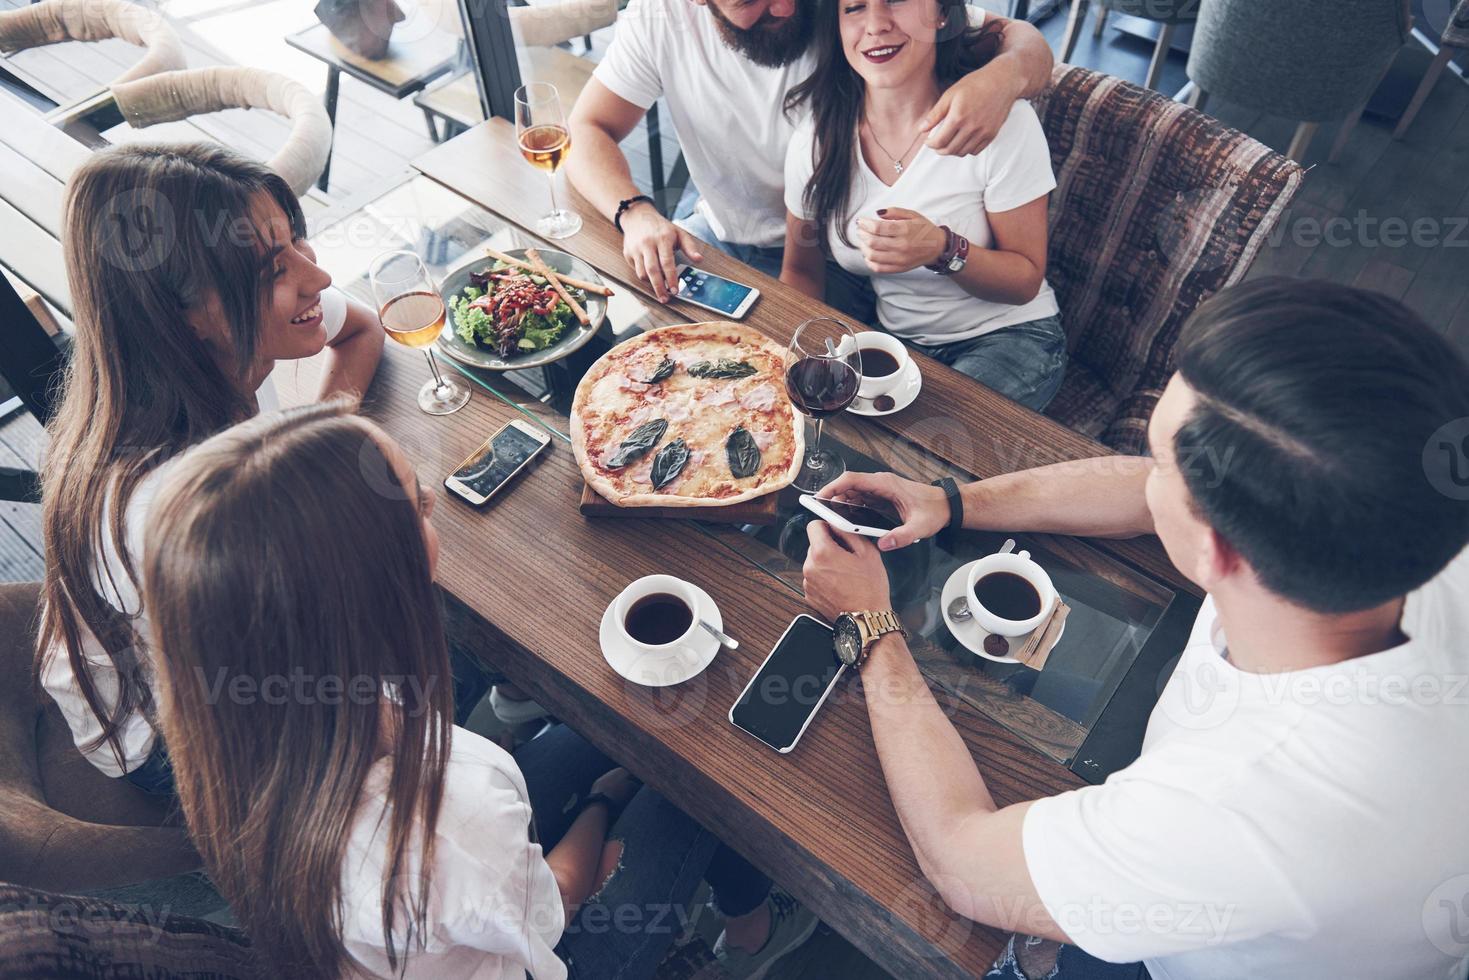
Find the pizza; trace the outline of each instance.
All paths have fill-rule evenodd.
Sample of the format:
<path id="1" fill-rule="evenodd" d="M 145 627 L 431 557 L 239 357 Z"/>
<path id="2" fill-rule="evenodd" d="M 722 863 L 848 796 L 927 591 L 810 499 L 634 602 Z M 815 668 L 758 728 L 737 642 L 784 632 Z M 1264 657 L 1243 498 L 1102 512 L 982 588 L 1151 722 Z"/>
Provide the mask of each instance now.
<path id="1" fill-rule="evenodd" d="M 588 486 L 618 506 L 722 506 L 755 498 L 788 486 L 799 472 L 804 449 L 801 423 L 784 387 L 786 349 L 753 329 L 728 322 L 709 322 L 657 328 L 618 344 L 594 364 L 580 382 L 571 408 L 570 425 L 573 451 Z"/>

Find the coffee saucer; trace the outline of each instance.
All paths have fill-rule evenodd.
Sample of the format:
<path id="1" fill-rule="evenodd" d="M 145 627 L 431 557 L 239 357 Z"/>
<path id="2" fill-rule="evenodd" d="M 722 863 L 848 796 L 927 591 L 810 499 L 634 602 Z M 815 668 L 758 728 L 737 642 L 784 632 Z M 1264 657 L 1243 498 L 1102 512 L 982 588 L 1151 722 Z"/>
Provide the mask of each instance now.
<path id="1" fill-rule="evenodd" d="M 955 621 L 949 614 L 948 607 L 956 599 L 962 597 L 969 599 L 967 585 L 969 571 L 979 558 L 960 567 L 948 578 L 941 593 L 940 606 L 944 620 L 950 631 L 961 644 L 978 656 L 996 662 L 1010 664 L 1021 664 L 1019 660 L 1010 656 L 996 656 L 984 651 L 984 641 L 990 634 L 973 618 L 960 622 Z M 1011 650 L 1021 649 L 1032 635 L 1033 631 L 1018 636 L 1005 638 Z M 1064 621 L 1057 639 L 1058 643 L 1065 630 Z M 1049 621 L 1044 621 L 1036 629 L 1044 629 Z"/>
<path id="2" fill-rule="evenodd" d="M 888 396 L 894 399 L 893 407 L 881 411 L 874 407 L 875 399 L 856 398 L 846 410 L 854 414 L 867 417 L 881 417 L 897 413 L 909 407 L 917 397 L 922 388 L 922 374 L 917 362 L 910 357 L 901 371 L 898 383 Z"/>
<path id="3" fill-rule="evenodd" d="M 599 640 L 604 658 L 614 671 L 628 681 L 648 687 L 666 687 L 687 681 L 706 669 L 720 649 L 720 643 L 714 636 L 696 625 L 687 642 L 670 653 L 650 654 L 632 647 L 617 626 L 614 615 L 614 603 L 609 603 L 600 623 Z M 722 630 L 723 624 L 718 607 L 706 591 L 690 582 L 698 600 L 695 619 L 702 619 Z"/>

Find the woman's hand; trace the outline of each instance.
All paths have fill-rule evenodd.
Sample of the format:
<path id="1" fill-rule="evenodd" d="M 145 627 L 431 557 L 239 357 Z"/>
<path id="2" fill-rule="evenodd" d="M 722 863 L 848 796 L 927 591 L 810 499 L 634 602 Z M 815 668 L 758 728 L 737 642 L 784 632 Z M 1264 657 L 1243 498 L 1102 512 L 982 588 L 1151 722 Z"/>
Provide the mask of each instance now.
<path id="1" fill-rule="evenodd" d="M 901 478 L 892 473 L 861 473 L 849 471 L 822 489 L 823 496 L 860 504 L 885 502 L 896 510 L 903 523 L 880 539 L 877 546 L 884 551 L 905 547 L 935 534 L 949 524 L 950 513 L 946 496 L 941 488 Z"/>
<path id="2" fill-rule="evenodd" d="M 618 767 L 606 773 L 595 781 L 591 788 L 592 794 L 601 794 L 607 796 L 619 811 L 626 807 L 641 786 L 639 782 L 624 768 Z"/>
<path id="3" fill-rule="evenodd" d="M 887 208 L 876 211 L 877 218 L 858 218 L 858 245 L 867 264 L 874 274 L 896 274 L 934 263 L 944 252 L 948 240 L 944 230 L 916 212 L 900 208 Z"/>

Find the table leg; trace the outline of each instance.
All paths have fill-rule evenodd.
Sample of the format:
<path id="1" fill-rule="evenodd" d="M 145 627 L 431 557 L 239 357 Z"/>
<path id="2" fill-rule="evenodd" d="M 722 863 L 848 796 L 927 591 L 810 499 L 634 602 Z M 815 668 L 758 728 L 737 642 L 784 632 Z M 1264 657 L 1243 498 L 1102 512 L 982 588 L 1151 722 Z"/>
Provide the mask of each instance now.
<path id="1" fill-rule="evenodd" d="M 1030 9 L 1030 0 L 1014 0 L 1014 4 L 1012 14 L 1012 19 L 1021 20 L 1028 20 Z"/>
<path id="2" fill-rule="evenodd" d="M 422 111 L 426 121 L 431 141 L 436 144 L 442 142 L 445 137 L 441 137 L 435 116 L 429 109 L 425 108 Z"/>
<path id="3" fill-rule="evenodd" d="M 341 73 L 340 69 L 334 66 L 328 66 L 328 74 L 325 98 L 325 108 L 332 127 L 332 146 L 329 150 L 326 163 L 318 180 L 317 185 L 321 191 L 326 192 L 328 188 L 331 165 L 331 156 L 334 148 L 335 136 L 336 115 Z"/>

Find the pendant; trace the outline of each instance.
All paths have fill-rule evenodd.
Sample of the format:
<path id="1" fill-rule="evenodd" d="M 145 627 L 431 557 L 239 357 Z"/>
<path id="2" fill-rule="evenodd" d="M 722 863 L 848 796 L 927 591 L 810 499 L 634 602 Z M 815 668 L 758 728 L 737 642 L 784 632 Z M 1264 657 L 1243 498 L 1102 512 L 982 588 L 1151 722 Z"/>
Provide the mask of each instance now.
<path id="1" fill-rule="evenodd" d="M 904 169 L 903 165 L 901 161 L 894 161 L 894 168 L 896 173 L 901 174 Z"/>

